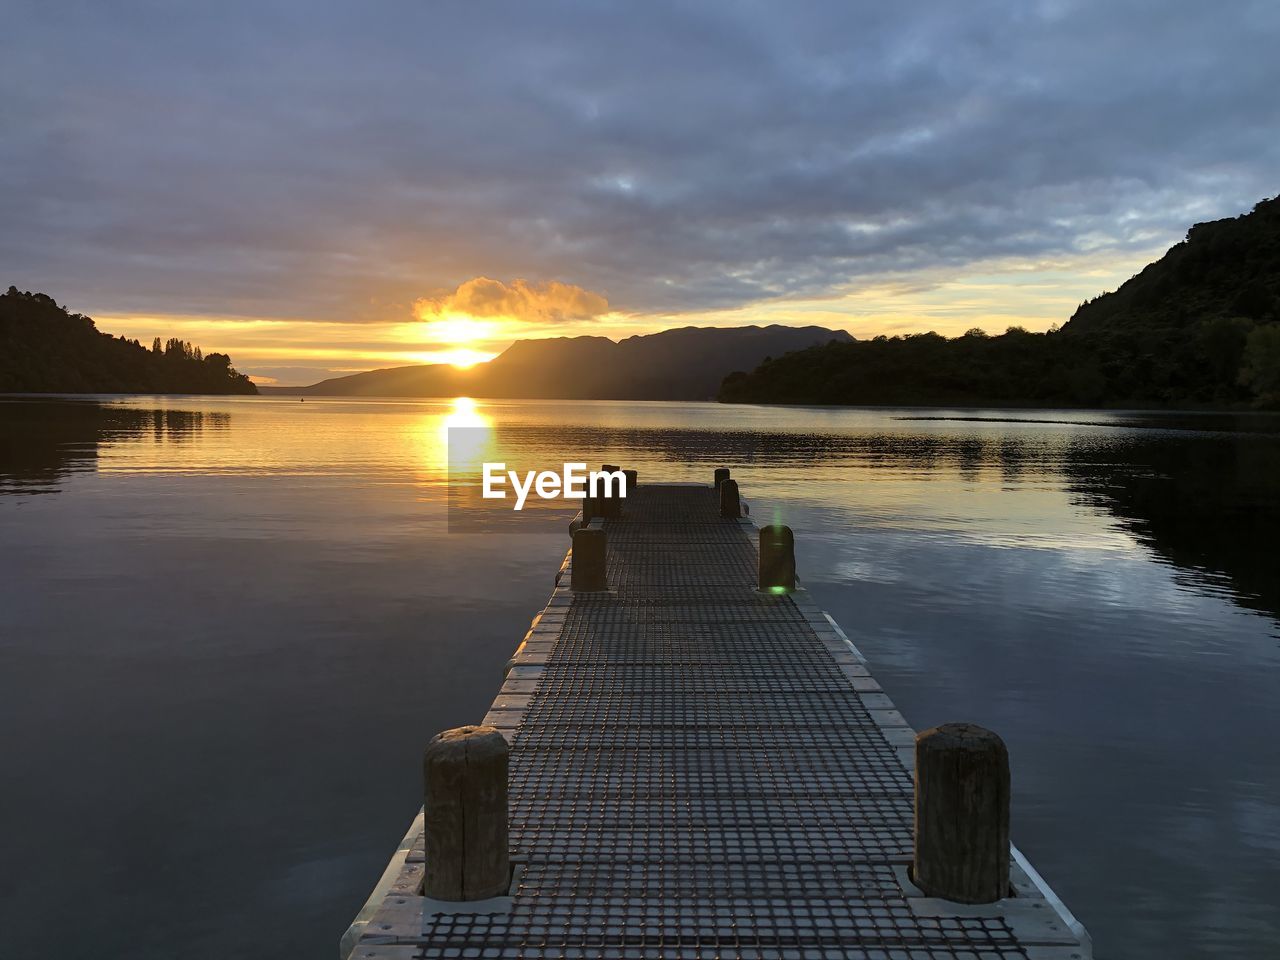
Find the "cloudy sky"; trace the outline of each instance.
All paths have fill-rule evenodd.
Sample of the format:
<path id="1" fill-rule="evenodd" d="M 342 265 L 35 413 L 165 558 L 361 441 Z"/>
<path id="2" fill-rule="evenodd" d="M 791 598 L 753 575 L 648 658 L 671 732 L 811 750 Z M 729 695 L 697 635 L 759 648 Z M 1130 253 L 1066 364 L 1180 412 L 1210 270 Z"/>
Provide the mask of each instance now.
<path id="1" fill-rule="evenodd" d="M 116 334 L 182 336 L 223 351 L 261 382 L 300 383 L 358 369 L 489 355 L 519 336 L 596 333 L 617 337 L 688 323 L 819 322 L 862 336 L 919 330 L 1043 328 L 1066 319 L 1080 300 L 1117 285 L 1201 220 L 1244 213 L 1259 199 L 1280 193 L 1280 7 L 1273 2 L 985 2 L 601 3 L 264 2 L 207 4 L 8 2 L 0 50 L 0 284 L 45 291 Z"/>

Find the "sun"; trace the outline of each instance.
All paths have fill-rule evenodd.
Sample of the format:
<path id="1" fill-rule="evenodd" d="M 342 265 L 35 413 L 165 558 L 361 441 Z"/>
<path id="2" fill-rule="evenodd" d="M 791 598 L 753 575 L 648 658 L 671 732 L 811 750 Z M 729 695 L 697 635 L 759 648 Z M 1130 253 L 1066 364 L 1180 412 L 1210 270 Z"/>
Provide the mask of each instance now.
<path id="1" fill-rule="evenodd" d="M 439 342 L 461 344 L 473 343 L 486 339 L 492 335 L 494 326 L 492 322 L 478 319 L 465 314 L 448 314 L 439 318 L 428 321 L 426 333 L 429 338 Z"/>
<path id="2" fill-rule="evenodd" d="M 457 369 L 468 369 L 493 359 L 497 353 L 467 348 L 457 348 L 445 350 L 412 351 L 400 355 L 415 363 L 429 365 L 450 365 Z"/>
<path id="3" fill-rule="evenodd" d="M 494 354 L 465 348 L 435 353 L 436 363 L 446 363 L 458 369 L 468 369 L 480 363 L 486 362 L 493 358 Z"/>
<path id="4" fill-rule="evenodd" d="M 448 314 L 427 322 L 425 334 L 427 339 L 435 343 L 454 345 L 454 349 L 433 351 L 431 362 L 446 363 L 460 369 L 466 369 L 493 358 L 494 354 L 475 348 L 495 335 L 497 325 L 492 321 L 478 319 L 465 314 Z"/>
<path id="5" fill-rule="evenodd" d="M 502 333 L 500 322 L 490 319 L 480 319 L 463 314 L 447 314 L 427 321 L 401 325 L 396 332 L 396 338 L 419 348 L 404 355 L 408 358 L 420 364 L 445 364 L 461 370 L 468 369 L 493 359 L 497 354 L 488 348 L 496 339 L 501 343 Z"/>

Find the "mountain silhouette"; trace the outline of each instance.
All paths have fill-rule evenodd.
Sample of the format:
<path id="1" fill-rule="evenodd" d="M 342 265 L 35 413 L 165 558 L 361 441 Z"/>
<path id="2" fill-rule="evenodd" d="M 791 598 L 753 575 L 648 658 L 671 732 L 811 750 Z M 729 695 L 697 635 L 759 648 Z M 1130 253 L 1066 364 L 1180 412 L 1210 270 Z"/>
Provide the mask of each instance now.
<path id="1" fill-rule="evenodd" d="M 303 395 L 417 397 L 465 395 L 494 398 L 690 400 L 713 399 L 723 379 L 731 371 L 752 368 L 768 357 L 832 341 L 847 342 L 853 339 L 845 332 L 816 326 L 796 327 L 773 325 L 764 327 L 708 328 L 686 327 L 615 341 L 599 335 L 518 341 L 493 360 L 462 371 L 449 365 L 420 365 L 377 370 L 294 388 L 263 387 L 261 392 Z"/>

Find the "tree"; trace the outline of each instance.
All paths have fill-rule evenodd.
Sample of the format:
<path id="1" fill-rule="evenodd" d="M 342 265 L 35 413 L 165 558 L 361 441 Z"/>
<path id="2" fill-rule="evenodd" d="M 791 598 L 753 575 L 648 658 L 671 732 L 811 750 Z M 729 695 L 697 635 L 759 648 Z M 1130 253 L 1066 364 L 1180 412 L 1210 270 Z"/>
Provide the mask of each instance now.
<path id="1" fill-rule="evenodd" d="M 203 360 L 200 349 L 178 338 L 154 339 L 149 350 L 136 340 L 98 331 L 90 317 L 68 312 L 47 295 L 11 290 L 0 296 L 0 392 L 67 393 L 90 392 L 117 393 L 171 393 L 252 394 L 258 392 L 250 380 L 235 371 L 226 355 L 217 355 L 213 364 Z"/>
<path id="2" fill-rule="evenodd" d="M 1247 337 L 1239 374 L 1239 383 L 1253 391 L 1259 403 L 1268 406 L 1280 406 L 1280 324 L 1268 324 L 1254 328 Z"/>

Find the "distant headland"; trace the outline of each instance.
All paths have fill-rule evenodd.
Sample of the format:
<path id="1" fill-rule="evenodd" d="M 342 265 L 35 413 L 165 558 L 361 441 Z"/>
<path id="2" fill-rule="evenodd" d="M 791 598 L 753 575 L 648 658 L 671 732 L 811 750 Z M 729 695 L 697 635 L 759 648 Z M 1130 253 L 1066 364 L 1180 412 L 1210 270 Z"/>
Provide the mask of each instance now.
<path id="1" fill-rule="evenodd" d="M 376 370 L 328 380 L 306 387 L 262 387 L 263 394 L 406 397 L 451 397 L 460 395 L 489 398 L 557 399 L 712 400 L 729 372 L 754 367 L 769 358 L 822 344 L 851 342 L 848 332 L 816 326 L 799 327 L 772 325 L 723 328 L 683 327 L 617 341 L 601 336 L 561 337 L 518 341 L 492 360 L 463 370 L 446 364 L 418 365 Z"/>
<path id="2" fill-rule="evenodd" d="M 1280 198 L 1259 202 L 1248 215 L 1193 225 L 1186 238 L 1119 288 L 1084 303 L 1061 329 L 1040 335 L 1015 327 L 995 337 L 977 329 L 952 340 L 932 333 L 828 344 L 774 358 L 749 371 L 727 376 L 718 396 L 728 402 L 855 405 L 859 404 L 1229 408 L 1280 407 Z"/>
<path id="3" fill-rule="evenodd" d="M 44 293 L 21 292 L 12 286 L 0 298 L 0 393 L 130 393 L 153 394 L 257 394 L 257 389 L 250 379 L 234 370 L 229 355 L 217 353 L 204 354 L 199 347 L 175 338 L 163 344 L 157 337 L 149 350 L 139 342 L 101 332 L 88 316 L 70 313 Z"/>

